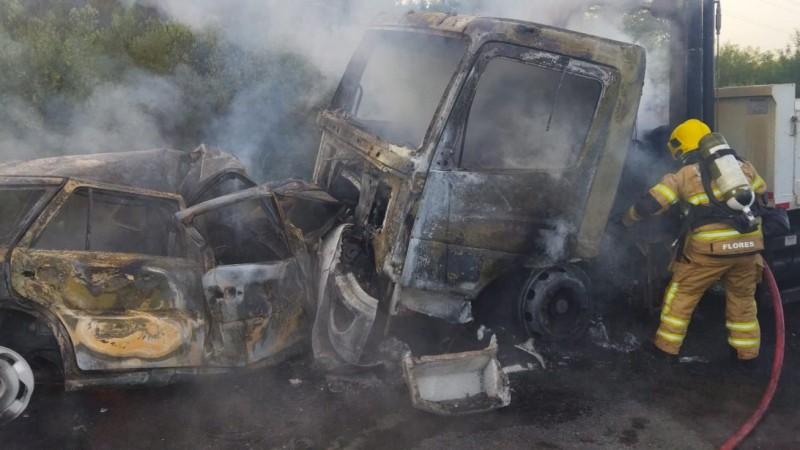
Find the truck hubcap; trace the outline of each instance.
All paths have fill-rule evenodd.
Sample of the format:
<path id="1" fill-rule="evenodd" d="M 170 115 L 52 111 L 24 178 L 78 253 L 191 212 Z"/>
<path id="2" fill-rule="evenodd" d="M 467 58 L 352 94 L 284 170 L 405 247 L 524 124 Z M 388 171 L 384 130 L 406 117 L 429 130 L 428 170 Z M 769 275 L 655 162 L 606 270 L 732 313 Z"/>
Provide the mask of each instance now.
<path id="1" fill-rule="evenodd" d="M 556 341 L 577 338 L 587 329 L 592 310 L 587 287 L 587 279 L 578 268 L 571 266 L 555 266 L 531 275 L 525 283 L 520 300 L 520 315 L 524 326 L 530 336 L 549 341 Z"/>

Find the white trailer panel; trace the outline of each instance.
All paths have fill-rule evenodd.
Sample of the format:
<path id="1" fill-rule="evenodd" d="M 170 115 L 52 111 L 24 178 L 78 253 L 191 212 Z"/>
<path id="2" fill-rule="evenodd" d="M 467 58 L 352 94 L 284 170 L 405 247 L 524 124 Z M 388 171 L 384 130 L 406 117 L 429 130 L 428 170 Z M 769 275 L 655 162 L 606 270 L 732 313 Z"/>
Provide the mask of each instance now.
<path id="1" fill-rule="evenodd" d="M 731 87 L 717 89 L 717 131 L 721 132 L 739 155 L 753 162 L 761 175 L 768 184 L 770 195 L 776 205 L 789 209 L 796 209 L 800 203 L 800 177 L 797 172 L 800 149 L 797 145 L 797 118 L 798 102 L 795 98 L 795 84 L 768 85 Z"/>

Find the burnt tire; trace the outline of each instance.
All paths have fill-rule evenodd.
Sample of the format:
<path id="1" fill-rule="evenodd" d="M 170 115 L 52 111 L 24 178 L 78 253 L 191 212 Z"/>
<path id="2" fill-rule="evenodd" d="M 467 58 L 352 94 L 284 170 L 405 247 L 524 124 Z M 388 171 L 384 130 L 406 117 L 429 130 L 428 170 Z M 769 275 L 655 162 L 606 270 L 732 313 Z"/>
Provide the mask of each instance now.
<path id="1" fill-rule="evenodd" d="M 519 301 L 519 315 L 522 325 L 530 337 L 549 342 L 567 341 L 577 339 L 587 331 L 593 312 L 593 306 L 589 293 L 589 281 L 583 271 L 574 266 L 565 265 L 551 267 L 531 274 L 523 286 Z"/>

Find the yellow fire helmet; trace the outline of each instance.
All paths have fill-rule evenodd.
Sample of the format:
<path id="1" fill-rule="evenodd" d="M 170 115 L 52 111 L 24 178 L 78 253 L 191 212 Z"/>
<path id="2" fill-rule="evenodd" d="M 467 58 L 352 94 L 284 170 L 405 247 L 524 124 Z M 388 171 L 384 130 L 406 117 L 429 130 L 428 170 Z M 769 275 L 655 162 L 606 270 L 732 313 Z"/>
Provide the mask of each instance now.
<path id="1" fill-rule="evenodd" d="M 695 119 L 689 119 L 676 127 L 670 136 L 667 146 L 673 158 L 678 159 L 683 155 L 697 149 L 701 138 L 712 131 L 706 124 L 699 120 Z"/>

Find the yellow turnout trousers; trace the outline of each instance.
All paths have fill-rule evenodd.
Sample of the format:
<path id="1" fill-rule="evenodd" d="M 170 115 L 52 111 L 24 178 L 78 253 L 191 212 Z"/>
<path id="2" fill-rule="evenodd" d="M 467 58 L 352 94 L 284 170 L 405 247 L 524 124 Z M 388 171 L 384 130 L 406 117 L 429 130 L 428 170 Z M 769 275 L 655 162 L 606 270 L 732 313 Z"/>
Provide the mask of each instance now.
<path id="1" fill-rule="evenodd" d="M 738 358 L 744 360 L 758 357 L 760 342 L 760 330 L 757 318 L 757 309 L 755 298 L 756 284 L 761 281 L 763 261 L 759 254 L 739 256 L 717 257 L 697 253 L 689 247 L 685 250 L 686 260 L 674 262 L 672 268 L 673 276 L 664 296 L 659 326 L 654 341 L 655 345 L 666 353 L 677 355 L 684 340 L 693 311 L 706 290 L 718 279 L 722 279 L 726 300 L 726 326 L 728 330 L 728 342 L 737 352 Z"/>

